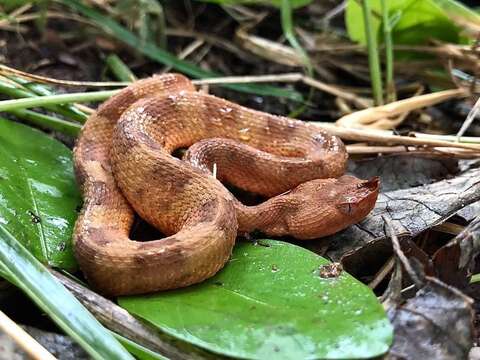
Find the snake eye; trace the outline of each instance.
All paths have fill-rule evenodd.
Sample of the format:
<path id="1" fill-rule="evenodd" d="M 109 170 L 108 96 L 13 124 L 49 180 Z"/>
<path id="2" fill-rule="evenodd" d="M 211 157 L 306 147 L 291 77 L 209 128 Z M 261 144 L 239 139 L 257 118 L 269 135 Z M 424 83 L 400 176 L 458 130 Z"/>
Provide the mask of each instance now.
<path id="1" fill-rule="evenodd" d="M 353 213 L 354 207 L 355 204 L 350 202 L 345 202 L 338 204 L 337 207 L 339 211 L 346 215 L 350 215 Z"/>

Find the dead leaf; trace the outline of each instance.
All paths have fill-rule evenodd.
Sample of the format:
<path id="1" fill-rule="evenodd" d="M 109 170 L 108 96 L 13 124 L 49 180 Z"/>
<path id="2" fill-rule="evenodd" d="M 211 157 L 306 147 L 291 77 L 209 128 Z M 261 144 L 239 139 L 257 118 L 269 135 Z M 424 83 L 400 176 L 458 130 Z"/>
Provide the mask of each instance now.
<path id="1" fill-rule="evenodd" d="M 466 359 L 474 341 L 474 330 L 473 323 L 474 319 L 473 300 L 455 288 L 449 286 L 434 277 L 425 276 L 423 271 L 418 263 L 410 261 L 403 252 L 391 224 L 391 220 L 384 217 L 387 233 L 391 238 L 396 258 L 396 267 L 385 296 L 384 304 L 387 308 L 387 314 L 394 327 L 394 340 L 386 359 L 440 359 L 444 360 L 457 359 Z M 403 302 L 402 297 L 402 266 L 410 276 L 417 290 L 414 296 Z"/>
<path id="2" fill-rule="evenodd" d="M 434 254 L 433 259 L 437 272 L 439 278 L 449 284 L 459 287 L 464 287 L 468 285 L 472 270 L 475 264 L 474 260 L 480 251 L 480 216 L 473 221 L 457 236 L 447 244 L 442 247 Z"/>
<path id="3" fill-rule="evenodd" d="M 366 160 L 354 161 L 349 162 L 348 172 L 360 178 L 370 178 L 375 176 L 379 176 L 381 180 L 381 188 L 382 192 L 408 188 L 428 184 L 458 173 L 459 170 L 456 159 L 446 158 L 436 158 L 417 156 L 413 156 L 408 154 L 397 156 L 384 156 Z"/>
<path id="4" fill-rule="evenodd" d="M 466 359 L 473 344 L 473 323 L 474 313 L 472 307 L 473 300 L 463 294 L 458 290 L 443 283 L 437 279 L 430 277 L 425 277 L 426 283 L 416 294 L 413 298 L 409 299 L 402 305 L 389 308 L 387 314 L 394 327 L 394 342 L 386 359 L 437 359 L 448 360 Z"/>
<path id="5" fill-rule="evenodd" d="M 480 200 L 480 169 L 472 169 L 462 173 L 455 178 L 443 180 L 427 185 L 406 189 L 391 191 L 380 194 L 375 208 L 368 217 L 358 224 L 353 225 L 341 232 L 323 239 L 317 244 L 313 243 L 309 246 L 315 251 L 315 246 L 326 242 L 330 244 L 327 254 L 332 260 L 337 261 L 345 254 L 350 251 L 356 251 L 374 241 L 380 241 L 386 238 L 382 216 L 387 215 L 392 218 L 393 228 L 396 235 L 407 235 L 413 237 L 435 225 L 441 223 L 461 209 L 470 204 Z"/>

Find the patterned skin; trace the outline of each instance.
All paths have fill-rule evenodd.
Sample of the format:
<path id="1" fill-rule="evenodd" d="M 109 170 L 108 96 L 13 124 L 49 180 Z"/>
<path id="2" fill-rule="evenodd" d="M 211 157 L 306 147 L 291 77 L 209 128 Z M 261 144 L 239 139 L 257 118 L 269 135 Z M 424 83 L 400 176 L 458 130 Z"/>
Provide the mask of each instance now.
<path id="1" fill-rule="evenodd" d="M 364 218 L 374 207 L 378 193 L 378 179 L 362 180 L 343 175 L 348 157 L 344 145 L 338 138 L 303 122 L 252 110 L 213 96 L 198 92 L 187 78 L 177 74 L 166 74 L 135 82 L 104 103 L 86 122 L 74 151 L 75 170 L 85 201 L 74 231 L 75 253 L 82 270 L 93 287 L 107 295 L 137 294 L 182 287 L 200 282 L 214 275 L 228 261 L 238 232 L 244 233 L 258 230 L 272 236 L 290 235 L 300 239 L 312 239 L 332 234 Z M 145 242 L 131 240 L 130 235 L 135 213 L 164 233 L 166 238 Z M 258 206 L 245 206 L 233 197 L 221 181 L 270 198 Z M 182 161 L 170 155 L 175 149 L 189 147 Z"/>

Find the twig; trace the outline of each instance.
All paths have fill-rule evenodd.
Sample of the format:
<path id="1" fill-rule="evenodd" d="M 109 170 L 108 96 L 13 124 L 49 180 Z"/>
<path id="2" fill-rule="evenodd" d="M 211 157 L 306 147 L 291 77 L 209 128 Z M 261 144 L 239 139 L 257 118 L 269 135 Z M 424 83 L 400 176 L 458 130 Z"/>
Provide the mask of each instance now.
<path id="1" fill-rule="evenodd" d="M 78 86 L 104 87 L 117 87 L 126 86 L 130 84 L 127 82 L 93 82 L 77 81 L 61 80 L 29 73 L 6 66 L 7 65 L 0 64 L 0 73 L 7 74 L 12 74 L 20 76 L 28 79 L 32 79 L 42 83 L 50 83 L 63 85 Z"/>
<path id="2" fill-rule="evenodd" d="M 177 53 L 177 58 L 183 60 L 199 48 L 204 45 L 205 41 L 202 39 L 196 39 L 192 42 L 186 47 L 178 54 Z M 171 70 L 173 66 L 165 66 L 163 70 L 160 72 L 165 73 Z"/>
<path id="3" fill-rule="evenodd" d="M 388 259 L 388 260 L 380 269 L 375 275 L 374 278 L 368 285 L 371 289 L 375 289 L 385 278 L 392 270 L 394 266 L 395 262 L 395 260 L 393 256 Z"/>
<path id="4" fill-rule="evenodd" d="M 14 340 L 32 359 L 39 360 L 55 360 L 57 359 L 23 329 L 19 326 L 0 310 L 0 329 L 6 334 Z"/>
<path id="5" fill-rule="evenodd" d="M 365 155 L 369 154 L 394 155 L 417 156 L 427 156 L 433 158 L 442 158 L 473 159 L 480 157 L 480 150 L 476 151 L 461 149 L 456 149 L 449 147 L 434 147 L 424 148 L 416 146 L 386 146 L 360 145 L 353 144 L 346 146 L 347 152 L 351 155 Z"/>
<path id="6" fill-rule="evenodd" d="M 403 252 L 400 245 L 398 238 L 393 229 L 391 219 L 387 216 L 382 216 L 385 223 L 385 232 L 387 236 L 391 239 L 393 248 L 395 254 L 401 262 L 407 272 L 410 276 L 413 282 L 418 288 L 422 288 L 422 282 L 415 272 L 408 259 Z"/>
<path id="7" fill-rule="evenodd" d="M 478 98 L 476 102 L 470 111 L 461 127 L 456 135 L 457 137 L 457 141 L 460 141 L 461 136 L 464 134 L 473 122 L 476 117 L 480 111 L 480 98 Z"/>
<path id="8" fill-rule="evenodd" d="M 411 136 L 405 136 L 395 135 L 388 131 L 365 129 L 353 129 L 336 126 L 330 123 L 318 122 L 308 122 L 311 124 L 329 131 L 332 135 L 336 135 L 345 140 L 349 140 L 363 142 L 371 142 L 395 145 L 406 145 L 430 147 L 447 147 L 480 151 L 480 144 L 472 144 L 464 142 L 458 142 L 429 138 L 428 134 L 414 133 L 415 137 Z M 445 138 L 449 139 L 446 135 Z"/>
<path id="9" fill-rule="evenodd" d="M 304 75 L 301 73 L 287 73 L 285 74 L 249 76 L 236 76 L 224 77 L 196 80 L 192 80 L 193 83 L 197 85 L 212 84 L 247 83 L 276 82 L 301 82 L 307 85 L 328 93 L 351 102 L 360 108 L 364 109 L 371 106 L 371 101 L 367 99 L 358 96 L 341 88 L 320 81 Z"/>

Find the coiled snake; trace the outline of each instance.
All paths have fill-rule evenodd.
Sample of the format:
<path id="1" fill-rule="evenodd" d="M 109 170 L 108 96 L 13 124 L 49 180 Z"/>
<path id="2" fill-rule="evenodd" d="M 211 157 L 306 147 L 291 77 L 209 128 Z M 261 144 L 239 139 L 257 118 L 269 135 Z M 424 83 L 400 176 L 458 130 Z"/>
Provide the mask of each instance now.
<path id="1" fill-rule="evenodd" d="M 237 234 L 258 230 L 270 236 L 290 235 L 299 239 L 311 239 L 331 234 L 363 219 L 374 206 L 378 191 L 378 179 L 362 180 L 343 175 L 347 158 L 344 145 L 338 138 L 304 122 L 252 110 L 213 96 L 197 92 L 189 80 L 179 74 L 166 74 L 135 82 L 101 105 L 85 124 L 74 151 L 75 172 L 84 197 L 84 206 L 74 229 L 74 249 L 81 268 L 93 287 L 108 295 L 135 294 L 182 287 L 199 282 L 214 275 L 229 259 Z M 165 234 L 166 238 L 145 242 L 130 240 L 130 233 L 135 213 Z M 272 197 L 258 206 L 244 206 L 219 181 L 224 181 L 245 190 Z M 175 149 L 190 147 L 182 160 L 170 155 Z"/>

